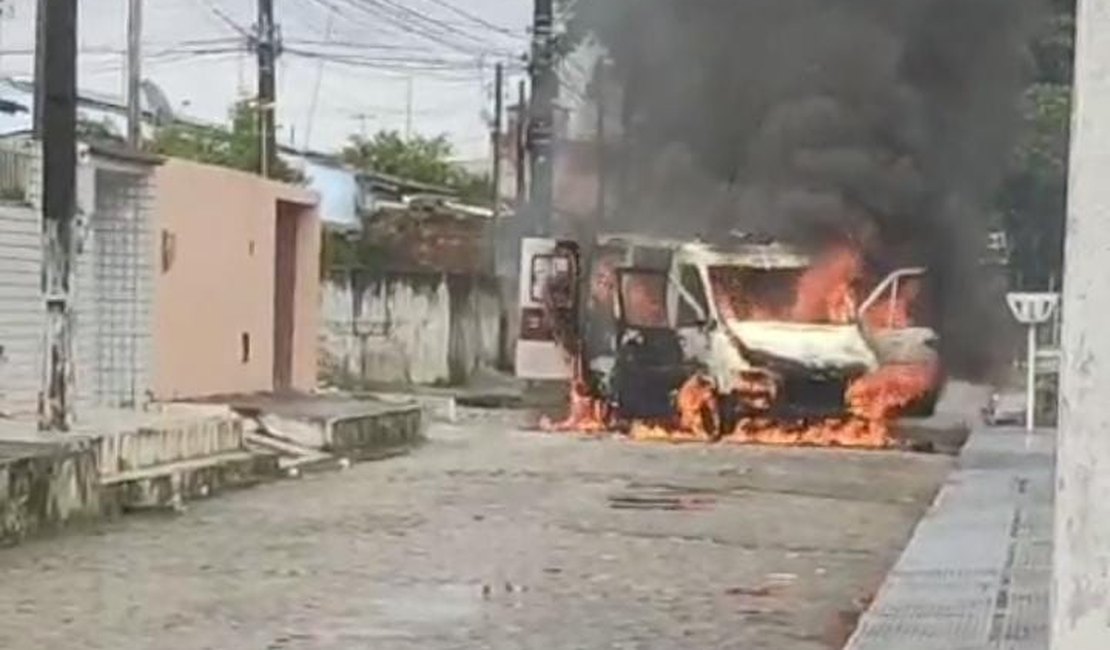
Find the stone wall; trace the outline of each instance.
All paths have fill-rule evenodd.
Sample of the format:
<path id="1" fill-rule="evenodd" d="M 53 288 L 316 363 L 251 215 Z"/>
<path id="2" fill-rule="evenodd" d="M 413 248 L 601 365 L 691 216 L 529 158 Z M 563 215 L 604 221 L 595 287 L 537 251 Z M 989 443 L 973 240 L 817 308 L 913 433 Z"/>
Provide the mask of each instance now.
<path id="1" fill-rule="evenodd" d="M 492 282 L 472 277 L 428 274 L 388 274 L 360 284 L 348 276 L 325 282 L 322 292 L 320 352 L 322 378 L 331 383 L 350 386 L 369 383 L 392 383 L 416 385 L 464 383 L 477 368 L 496 366 L 501 325 L 500 297 Z"/>

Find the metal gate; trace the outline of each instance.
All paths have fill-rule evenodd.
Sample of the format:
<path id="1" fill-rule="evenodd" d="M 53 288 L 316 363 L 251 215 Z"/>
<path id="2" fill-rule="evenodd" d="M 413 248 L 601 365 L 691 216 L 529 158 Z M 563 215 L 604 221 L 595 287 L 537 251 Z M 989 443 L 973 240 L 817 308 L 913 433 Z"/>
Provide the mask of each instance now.
<path id="1" fill-rule="evenodd" d="M 84 271 L 86 275 L 84 320 L 85 343 L 91 345 L 83 371 L 79 366 L 79 382 L 95 406 L 134 407 L 144 401 L 148 388 L 151 330 L 152 274 L 149 217 L 150 198 L 149 173 L 97 168 L 95 172 L 95 207 L 89 223 Z"/>

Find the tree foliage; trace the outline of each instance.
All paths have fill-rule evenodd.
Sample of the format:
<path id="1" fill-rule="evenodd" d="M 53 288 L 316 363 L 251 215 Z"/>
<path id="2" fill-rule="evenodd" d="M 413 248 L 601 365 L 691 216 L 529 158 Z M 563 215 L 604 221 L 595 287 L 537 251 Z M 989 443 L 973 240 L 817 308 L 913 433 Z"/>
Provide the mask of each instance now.
<path id="1" fill-rule="evenodd" d="M 383 130 L 368 138 L 353 136 L 342 152 L 343 161 L 361 170 L 386 174 L 454 190 L 464 202 L 488 204 L 492 193 L 490 177 L 484 175 L 473 174 L 452 163 L 450 159 L 455 151 L 444 135 L 432 137 L 418 135 L 407 138 L 395 131 Z"/>
<path id="2" fill-rule="evenodd" d="M 261 142 L 258 123 L 258 114 L 250 102 L 244 101 L 235 104 L 230 111 L 230 127 L 173 123 L 158 129 L 148 146 L 153 153 L 251 172 L 257 172 Z M 272 177 L 290 182 L 297 182 L 301 180 L 298 174 L 286 165 L 272 152 L 270 165 Z"/>
<path id="3" fill-rule="evenodd" d="M 1071 88 L 1074 48 L 1075 0 L 1052 0 L 1052 13 L 1041 36 L 1033 46 L 1034 80 L 1023 97 L 1023 132 L 1013 152 L 1009 172 L 999 192 L 997 206 L 1011 243 L 1012 283 L 1019 288 L 1043 290 L 1056 283 L 1058 289 L 1062 265 L 1067 187 Z"/>

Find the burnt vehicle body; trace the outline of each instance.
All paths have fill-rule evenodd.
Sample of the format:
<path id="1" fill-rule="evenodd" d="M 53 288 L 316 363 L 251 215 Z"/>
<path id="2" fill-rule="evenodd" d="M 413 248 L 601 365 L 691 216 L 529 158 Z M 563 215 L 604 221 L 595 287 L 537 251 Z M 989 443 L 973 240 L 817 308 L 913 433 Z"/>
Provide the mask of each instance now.
<path id="1" fill-rule="evenodd" d="M 704 376 L 718 396 L 721 427 L 747 415 L 799 421 L 845 415 L 848 384 L 863 375 L 889 364 L 940 364 L 935 350 L 936 334 L 931 328 L 892 322 L 882 328 L 865 324 L 862 314 L 896 301 L 890 299 L 926 273 L 920 268 L 897 269 L 876 285 L 846 322 L 801 322 L 758 312 L 765 307 L 793 301 L 798 280 L 811 268 L 814 260 L 797 249 L 777 243 L 722 246 L 617 235 L 601 237 L 588 259 L 570 265 L 583 273 L 578 301 L 580 349 L 588 381 L 597 395 L 607 400 L 622 420 L 659 419 L 674 415 L 674 394 L 692 375 Z M 910 408 L 918 414 L 931 414 L 939 394 L 939 387 Z M 518 373 L 526 377 L 527 369 L 518 366 Z"/>

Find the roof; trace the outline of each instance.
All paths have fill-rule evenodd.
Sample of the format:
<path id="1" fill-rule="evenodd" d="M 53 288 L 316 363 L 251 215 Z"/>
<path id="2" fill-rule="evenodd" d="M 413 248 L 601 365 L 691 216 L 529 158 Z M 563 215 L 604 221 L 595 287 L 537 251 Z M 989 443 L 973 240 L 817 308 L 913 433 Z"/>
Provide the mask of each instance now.
<path id="1" fill-rule="evenodd" d="M 766 269 L 806 268 L 811 264 L 811 258 L 798 249 L 782 243 L 739 243 L 728 245 L 718 245 L 696 240 L 685 240 L 655 237 L 639 234 L 622 234 L 612 233 L 598 236 L 598 244 L 605 246 L 624 246 L 670 250 L 675 252 L 679 259 L 709 266 L 736 266 Z"/>
<path id="2" fill-rule="evenodd" d="M 449 197 L 454 197 L 458 195 L 457 191 L 443 186 L 439 186 L 379 172 L 356 171 L 359 181 L 368 181 L 375 186 L 393 190 L 400 193 L 415 191 L 421 193 L 439 195 Z"/>
<path id="3" fill-rule="evenodd" d="M 88 143 L 90 153 L 95 156 L 122 161 L 151 165 L 160 165 L 165 162 L 165 158 L 161 156 L 133 149 L 127 146 L 98 141 Z"/>

